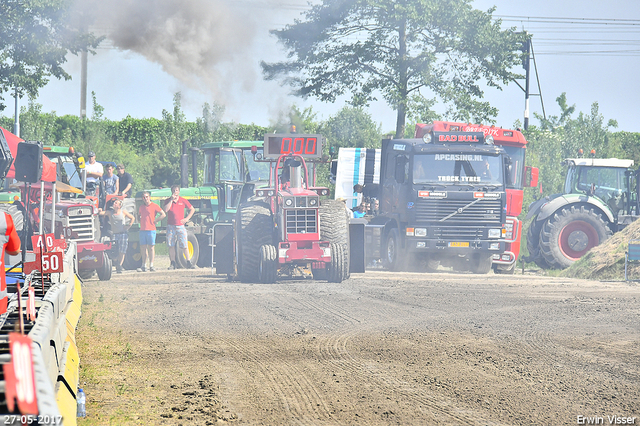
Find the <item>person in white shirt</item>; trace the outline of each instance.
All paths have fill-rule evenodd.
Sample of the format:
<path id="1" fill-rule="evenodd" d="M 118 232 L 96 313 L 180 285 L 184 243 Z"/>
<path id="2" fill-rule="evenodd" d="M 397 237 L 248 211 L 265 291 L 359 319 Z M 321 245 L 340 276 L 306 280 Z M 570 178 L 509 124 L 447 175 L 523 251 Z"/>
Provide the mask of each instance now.
<path id="1" fill-rule="evenodd" d="M 104 172 L 103 165 L 97 162 L 95 153 L 91 150 L 88 154 L 88 163 L 85 164 L 86 178 L 86 193 L 89 195 L 95 195 L 96 188 Z"/>

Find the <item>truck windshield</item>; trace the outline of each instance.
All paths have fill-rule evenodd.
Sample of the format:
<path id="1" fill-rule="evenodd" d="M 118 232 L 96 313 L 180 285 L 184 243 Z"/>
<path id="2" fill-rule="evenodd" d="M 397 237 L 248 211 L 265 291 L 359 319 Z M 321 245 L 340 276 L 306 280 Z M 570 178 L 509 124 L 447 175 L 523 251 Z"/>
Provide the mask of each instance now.
<path id="1" fill-rule="evenodd" d="M 503 184 L 502 162 L 500 156 L 458 153 L 454 154 L 446 153 L 437 153 L 433 154 L 419 154 L 414 156 L 413 163 L 413 184 L 427 183 L 454 184 L 473 184 L 477 183 L 490 184 Z"/>

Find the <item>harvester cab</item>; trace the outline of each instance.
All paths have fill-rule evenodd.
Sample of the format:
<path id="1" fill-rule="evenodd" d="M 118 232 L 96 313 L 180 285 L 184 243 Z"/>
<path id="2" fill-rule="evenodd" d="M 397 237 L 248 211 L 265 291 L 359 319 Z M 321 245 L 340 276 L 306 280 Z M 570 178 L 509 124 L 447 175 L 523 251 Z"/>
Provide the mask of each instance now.
<path id="1" fill-rule="evenodd" d="M 223 264 L 217 264 L 217 273 L 225 273 L 244 282 L 272 283 L 279 277 L 299 277 L 312 276 L 316 279 L 326 279 L 331 282 L 340 282 L 348 277 L 348 216 L 344 203 L 327 200 L 320 201 L 320 197 L 330 194 L 328 188 L 316 187 L 316 166 L 326 161 L 322 158 L 322 137 L 318 135 L 277 134 L 265 136 L 264 152 L 254 154 L 256 162 L 268 162 L 270 166 L 268 186 L 257 188 L 253 197 L 239 205 L 234 223 L 233 244 L 229 248 L 233 253 L 233 268 L 225 269 Z M 228 251 L 222 246 L 216 246 L 216 250 Z"/>

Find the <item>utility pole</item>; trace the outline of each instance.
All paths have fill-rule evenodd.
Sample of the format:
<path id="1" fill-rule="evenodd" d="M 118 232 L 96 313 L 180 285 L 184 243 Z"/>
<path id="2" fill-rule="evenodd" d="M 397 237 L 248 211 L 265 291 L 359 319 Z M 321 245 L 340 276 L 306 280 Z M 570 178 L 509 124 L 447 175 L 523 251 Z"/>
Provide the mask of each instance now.
<path id="1" fill-rule="evenodd" d="M 531 40 L 526 32 L 525 33 L 526 40 L 523 43 L 522 49 L 524 53 L 523 60 L 523 67 L 525 70 L 525 99 L 524 122 L 524 129 L 527 130 L 529 125 L 530 106 L 529 102 L 530 90 L 529 92 L 530 82 L 530 60 L 531 44 Z"/>
<path id="2" fill-rule="evenodd" d="M 19 97 L 18 88 L 16 85 L 14 94 L 15 98 L 15 108 L 14 123 L 13 132 L 16 136 L 20 137 L 20 132 L 19 111 Z"/>
<path id="3" fill-rule="evenodd" d="M 87 105 L 87 63 L 88 59 L 87 50 L 82 50 L 81 53 L 81 95 L 80 118 L 82 119 L 86 118 Z"/>

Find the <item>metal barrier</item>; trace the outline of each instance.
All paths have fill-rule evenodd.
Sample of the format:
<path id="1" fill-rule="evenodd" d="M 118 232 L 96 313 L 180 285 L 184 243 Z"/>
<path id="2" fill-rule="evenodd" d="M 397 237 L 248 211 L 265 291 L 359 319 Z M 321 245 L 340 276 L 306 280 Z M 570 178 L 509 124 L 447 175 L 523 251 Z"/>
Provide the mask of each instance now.
<path id="1" fill-rule="evenodd" d="M 76 426 L 76 395 L 79 379 L 79 358 L 75 338 L 75 330 L 81 314 L 82 293 L 80 279 L 76 277 L 77 267 L 76 261 L 77 257 L 75 243 L 70 243 L 63 257 L 64 268 L 63 272 L 50 274 L 43 279 L 37 272 L 25 277 L 21 285 L 21 294 L 17 294 L 15 283 L 16 279 L 12 279 L 14 292 L 9 291 L 10 297 L 7 313 L 0 316 L 0 341 L 7 339 L 8 333 L 14 331 L 19 318 L 18 305 L 18 298 L 25 313 L 27 304 L 27 289 L 31 283 L 36 291 L 36 321 L 24 321 L 25 333 L 31 338 L 38 410 L 38 415 L 45 419 L 57 419 L 61 417 L 65 426 Z M 9 414 L 4 392 L 0 392 L 0 424 L 20 424 L 20 413 Z M 0 349 L 0 365 L 10 362 L 11 358 L 7 347 Z M 0 391 L 5 389 L 4 376 L 0 382 Z"/>

